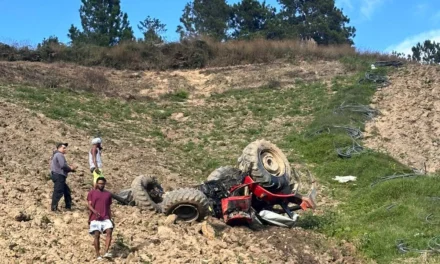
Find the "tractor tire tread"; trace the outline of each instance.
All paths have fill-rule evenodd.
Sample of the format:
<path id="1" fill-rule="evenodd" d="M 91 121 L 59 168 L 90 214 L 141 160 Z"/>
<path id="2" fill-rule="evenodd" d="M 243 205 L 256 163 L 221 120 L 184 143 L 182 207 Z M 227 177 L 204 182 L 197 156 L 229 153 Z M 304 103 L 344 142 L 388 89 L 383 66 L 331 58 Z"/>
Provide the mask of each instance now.
<path id="1" fill-rule="evenodd" d="M 252 177 L 255 181 L 260 182 L 263 186 L 271 184 L 272 178 L 271 174 L 265 170 L 260 160 L 259 153 L 263 150 L 270 149 L 277 154 L 284 164 L 285 170 L 282 177 L 285 177 L 288 182 L 290 181 L 291 168 L 289 163 L 286 157 L 280 149 L 274 144 L 266 140 L 262 139 L 263 140 L 257 140 L 247 145 L 243 150 L 242 155 L 238 159 L 238 167 L 241 171 L 246 172 L 251 169 Z M 250 168 L 251 163 L 254 165 Z"/>
<path id="2" fill-rule="evenodd" d="M 235 179 L 239 177 L 241 174 L 241 170 L 235 167 L 231 166 L 222 166 L 211 172 L 207 179 L 208 181 L 215 180 Z"/>
<path id="3" fill-rule="evenodd" d="M 162 209 L 164 214 L 168 215 L 173 213 L 173 211 L 178 205 L 188 203 L 197 207 L 199 214 L 198 221 L 204 219 L 209 213 L 209 202 L 207 197 L 200 191 L 196 189 L 188 188 L 177 189 L 172 191 L 165 194 L 164 199 L 162 203 Z"/>
<path id="4" fill-rule="evenodd" d="M 137 177 L 133 180 L 133 181 L 131 185 L 133 200 L 135 201 L 135 205 L 143 209 L 160 213 L 162 209 L 161 205 L 154 202 L 148 193 L 146 188 L 148 184 L 153 184 L 156 182 L 155 181 L 152 177 L 148 176 L 142 175 Z"/>

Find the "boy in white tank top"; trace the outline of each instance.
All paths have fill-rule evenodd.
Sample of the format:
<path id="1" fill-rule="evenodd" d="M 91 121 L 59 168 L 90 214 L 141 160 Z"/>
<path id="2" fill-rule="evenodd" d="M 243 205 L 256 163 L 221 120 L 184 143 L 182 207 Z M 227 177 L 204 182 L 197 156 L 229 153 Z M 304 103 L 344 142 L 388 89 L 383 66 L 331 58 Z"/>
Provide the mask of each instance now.
<path id="1" fill-rule="evenodd" d="M 96 190 L 96 181 L 98 177 L 105 177 L 103 176 L 102 167 L 103 167 L 101 155 L 102 145 L 101 147 L 102 139 L 98 137 L 92 140 L 92 147 L 90 151 L 89 152 L 89 160 L 90 170 L 93 175 L 93 186 Z"/>

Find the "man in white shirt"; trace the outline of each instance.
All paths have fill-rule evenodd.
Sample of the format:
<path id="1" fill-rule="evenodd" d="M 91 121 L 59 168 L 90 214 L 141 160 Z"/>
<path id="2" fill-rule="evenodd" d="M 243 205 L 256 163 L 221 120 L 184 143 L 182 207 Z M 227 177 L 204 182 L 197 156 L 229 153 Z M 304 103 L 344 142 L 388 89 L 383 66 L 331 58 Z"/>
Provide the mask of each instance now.
<path id="1" fill-rule="evenodd" d="M 90 151 L 89 152 L 89 160 L 90 170 L 93 175 L 93 186 L 95 190 L 96 188 L 96 181 L 98 177 L 104 177 L 103 174 L 102 169 L 103 167 L 101 154 L 102 152 L 102 139 L 99 137 L 97 137 L 92 140 L 92 147 Z"/>

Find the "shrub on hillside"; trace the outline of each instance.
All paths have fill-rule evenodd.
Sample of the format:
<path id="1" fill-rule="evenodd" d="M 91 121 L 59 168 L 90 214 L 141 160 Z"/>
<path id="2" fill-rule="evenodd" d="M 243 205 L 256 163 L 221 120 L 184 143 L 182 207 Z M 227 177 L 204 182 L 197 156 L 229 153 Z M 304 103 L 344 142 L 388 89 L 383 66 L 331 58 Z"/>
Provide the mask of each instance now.
<path id="1" fill-rule="evenodd" d="M 333 60 L 348 56 L 356 56 L 361 54 L 349 45 L 322 46 L 310 45 L 302 41 L 290 40 L 278 41 L 262 39 L 248 40 L 237 40 L 222 42 L 217 42 L 206 39 L 189 39 L 176 42 L 155 44 L 147 42 L 139 42 L 135 41 L 122 43 L 112 47 L 103 47 L 94 45 L 78 44 L 69 46 L 58 42 L 57 38 L 50 38 L 44 41 L 34 50 L 27 47 L 18 48 L 0 43 L 0 60 L 23 60 L 53 62 L 59 61 L 75 63 L 86 66 L 103 66 L 117 69 L 144 70 L 187 69 L 201 68 L 209 66 L 226 66 L 257 63 L 268 63 L 280 60 L 304 59 L 309 60 Z M 381 58 L 382 54 L 368 53 L 369 56 Z"/>
<path id="2" fill-rule="evenodd" d="M 2 43 L 0 43 L 0 58 L 1 60 L 12 61 L 40 61 L 40 57 L 37 51 L 32 49 L 27 46 L 17 47 L 9 45 Z"/>

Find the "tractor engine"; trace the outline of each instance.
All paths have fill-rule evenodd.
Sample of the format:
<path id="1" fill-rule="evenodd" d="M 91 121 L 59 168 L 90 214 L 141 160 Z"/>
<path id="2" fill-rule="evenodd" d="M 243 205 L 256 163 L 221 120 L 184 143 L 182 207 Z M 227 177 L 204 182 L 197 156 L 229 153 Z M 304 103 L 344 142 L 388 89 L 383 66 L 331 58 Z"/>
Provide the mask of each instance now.
<path id="1" fill-rule="evenodd" d="M 207 181 L 200 185 L 198 189 L 205 194 L 209 201 L 210 206 L 212 210 L 212 216 L 218 218 L 222 218 L 223 213 L 222 212 L 222 199 L 229 197 L 229 190 L 231 187 L 241 183 L 237 180 L 233 179 L 233 180 L 224 181 L 219 180 L 215 180 Z"/>
<path id="2" fill-rule="evenodd" d="M 251 210 L 251 195 L 243 195 L 242 192 L 238 191 L 231 194 L 230 191 L 232 188 L 240 185 L 242 181 L 240 176 L 240 179 L 231 178 L 222 180 L 213 180 L 205 182 L 199 186 L 199 190 L 205 194 L 209 200 L 212 211 L 212 216 L 223 219 L 227 224 L 232 225 L 236 224 L 249 223 L 252 221 Z"/>

